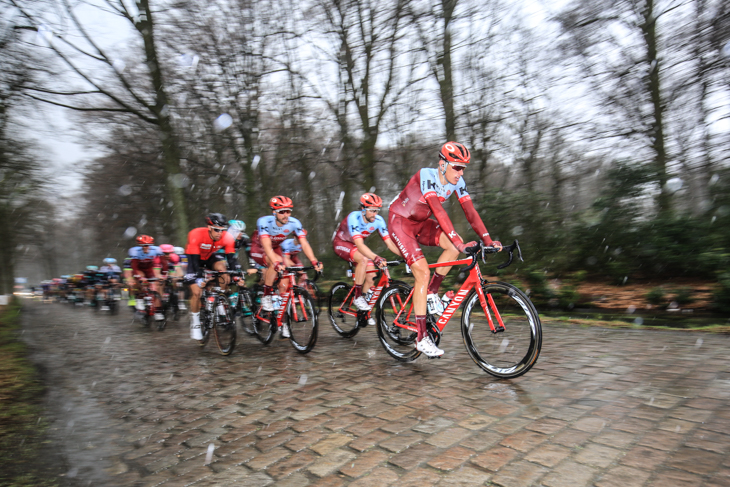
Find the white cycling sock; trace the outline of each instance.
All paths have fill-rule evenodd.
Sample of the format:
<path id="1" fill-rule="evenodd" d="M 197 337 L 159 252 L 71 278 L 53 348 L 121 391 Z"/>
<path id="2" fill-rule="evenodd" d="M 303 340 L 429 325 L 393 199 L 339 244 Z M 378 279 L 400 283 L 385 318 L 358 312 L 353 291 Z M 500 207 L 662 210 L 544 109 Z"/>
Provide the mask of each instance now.
<path id="1" fill-rule="evenodd" d="M 191 313 L 191 328 L 194 327 L 198 327 L 200 326 L 200 322 L 199 317 L 200 313 L 198 312 L 196 313 Z"/>

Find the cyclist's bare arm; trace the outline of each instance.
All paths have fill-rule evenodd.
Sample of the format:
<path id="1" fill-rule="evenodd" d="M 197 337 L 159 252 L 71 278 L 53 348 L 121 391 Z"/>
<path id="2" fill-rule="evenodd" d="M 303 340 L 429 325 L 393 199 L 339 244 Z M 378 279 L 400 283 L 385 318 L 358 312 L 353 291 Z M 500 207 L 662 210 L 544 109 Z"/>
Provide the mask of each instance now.
<path id="1" fill-rule="evenodd" d="M 317 271 L 321 271 L 323 267 L 322 263 L 317 261 L 317 260 L 310 245 L 307 240 L 305 236 L 299 236 L 298 239 L 299 243 L 301 246 L 304 253 L 310 261 L 315 267 Z"/>
<path id="2" fill-rule="evenodd" d="M 354 241 L 356 247 L 359 252 L 368 259 L 373 260 L 378 256 L 364 243 L 364 239 L 360 238 L 355 238 Z"/>

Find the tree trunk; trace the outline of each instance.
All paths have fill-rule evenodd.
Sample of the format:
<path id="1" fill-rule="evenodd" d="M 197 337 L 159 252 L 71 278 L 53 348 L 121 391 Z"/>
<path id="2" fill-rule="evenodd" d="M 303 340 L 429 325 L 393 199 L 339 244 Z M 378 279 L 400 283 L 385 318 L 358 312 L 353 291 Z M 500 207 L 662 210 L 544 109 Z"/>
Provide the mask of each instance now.
<path id="1" fill-rule="evenodd" d="M 440 95 L 444 111 L 446 139 L 448 141 L 454 141 L 456 138 L 456 119 L 454 105 L 454 93 L 452 63 L 452 43 L 450 29 L 450 24 L 453 18 L 453 14 L 458 0 L 442 0 L 443 18 L 443 50 L 440 58 L 436 61 L 441 65 L 442 71 L 442 77 L 438 79 L 440 90 Z"/>
<path id="2" fill-rule="evenodd" d="M 646 47 L 647 61 L 649 65 L 648 88 L 651 97 L 653 119 L 651 135 L 651 146 L 654 152 L 654 163 L 657 181 L 660 186 L 660 193 L 657 199 L 658 210 L 660 214 L 665 214 L 671 210 L 671 198 L 666 186 L 667 179 L 665 139 L 663 118 L 664 110 L 661 93 L 660 80 L 660 70 L 657 47 L 656 21 L 654 11 L 654 0 L 647 0 L 646 7 L 642 14 L 644 21 L 641 27 Z"/>

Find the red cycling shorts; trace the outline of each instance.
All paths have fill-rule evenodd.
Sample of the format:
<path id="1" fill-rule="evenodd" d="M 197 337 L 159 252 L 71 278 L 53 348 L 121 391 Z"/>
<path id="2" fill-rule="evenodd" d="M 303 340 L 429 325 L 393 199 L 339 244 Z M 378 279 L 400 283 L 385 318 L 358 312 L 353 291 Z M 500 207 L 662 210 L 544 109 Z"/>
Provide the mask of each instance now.
<path id="1" fill-rule="evenodd" d="M 336 254 L 341 258 L 346 261 L 357 265 L 353 258 L 354 253 L 358 251 L 357 246 L 353 243 L 336 238 L 333 242 L 333 248 Z M 368 260 L 368 265 L 374 265 L 371 260 Z"/>
<path id="2" fill-rule="evenodd" d="M 251 247 L 249 254 L 252 259 L 258 264 L 267 268 L 269 264 L 264 250 L 262 246 L 255 242 L 254 242 Z M 281 261 L 283 261 L 282 247 L 278 247 L 273 249 L 278 256 L 282 257 Z"/>
<path id="3" fill-rule="evenodd" d="M 408 219 L 394 213 L 395 212 L 389 212 L 388 227 L 391 237 L 409 265 L 425 257 L 419 245 L 431 246 L 439 246 L 439 241 L 440 237 L 443 232 L 436 220 L 430 218 L 419 222 Z"/>
<path id="4" fill-rule="evenodd" d="M 142 276 L 143 277 L 148 279 L 156 277 L 154 272 L 154 268 L 152 267 L 140 267 L 138 268 L 138 272 L 137 274 Z"/>

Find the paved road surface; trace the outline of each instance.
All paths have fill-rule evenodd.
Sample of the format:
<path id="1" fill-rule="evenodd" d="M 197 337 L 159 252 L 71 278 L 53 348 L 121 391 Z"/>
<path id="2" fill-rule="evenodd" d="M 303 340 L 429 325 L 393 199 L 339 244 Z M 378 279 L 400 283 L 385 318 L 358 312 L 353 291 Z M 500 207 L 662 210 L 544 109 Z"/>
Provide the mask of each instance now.
<path id="1" fill-rule="evenodd" d="M 311 354 L 302 357 L 285 341 L 276 340 L 267 348 L 243 334 L 232 357 L 220 357 L 212 343 L 202 349 L 188 338 L 187 324 L 173 324 L 163 332 L 142 329 L 125 309 L 115 318 L 66 305 L 27 302 L 23 332 L 51 381 L 52 432 L 71 467 L 65 478 L 69 485 L 178 486 L 306 486 L 424 486 L 489 485 L 507 487 L 538 485 L 551 487 L 730 486 L 730 336 L 694 333 L 546 326 L 542 354 L 537 365 L 524 378 L 500 382 L 481 371 L 466 355 L 457 323 L 450 324 L 442 344 L 447 352 L 443 359 L 397 364 L 381 349 L 374 329 L 365 329 L 353 340 L 340 339 L 326 322 L 322 323 L 319 342 Z"/>

